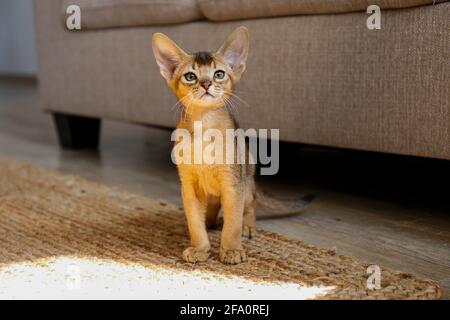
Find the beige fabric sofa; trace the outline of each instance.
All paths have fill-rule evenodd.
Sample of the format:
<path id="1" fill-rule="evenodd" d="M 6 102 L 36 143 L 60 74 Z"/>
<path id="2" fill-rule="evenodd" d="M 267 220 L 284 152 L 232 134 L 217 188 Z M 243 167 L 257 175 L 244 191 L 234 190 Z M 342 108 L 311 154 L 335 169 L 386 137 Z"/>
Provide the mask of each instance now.
<path id="1" fill-rule="evenodd" d="M 247 25 L 251 35 L 251 45 L 247 68 L 237 92 L 250 106 L 240 108 L 238 117 L 242 127 L 279 128 L 282 140 L 318 145 L 450 159 L 450 18 L 450 3 L 445 1 L 420 0 L 149 0 L 39 0 L 35 3 L 39 61 L 39 83 L 43 109 L 58 114 L 110 119 L 166 127 L 174 127 L 175 119 L 171 107 L 176 101 L 160 75 L 151 52 L 151 35 L 156 31 L 166 33 L 186 49 L 192 51 L 217 49 L 228 33 L 239 25 Z M 65 10 L 68 4 L 79 4 L 82 10 L 82 30 L 74 32 L 65 28 Z M 370 30 L 365 26 L 368 15 L 365 11 L 370 3 L 381 6 L 381 30 Z"/>

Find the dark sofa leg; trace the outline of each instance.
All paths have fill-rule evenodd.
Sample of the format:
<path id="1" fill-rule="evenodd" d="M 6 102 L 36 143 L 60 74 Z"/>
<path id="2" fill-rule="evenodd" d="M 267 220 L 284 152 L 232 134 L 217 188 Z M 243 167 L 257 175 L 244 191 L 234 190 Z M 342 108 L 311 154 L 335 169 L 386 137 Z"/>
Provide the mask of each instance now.
<path id="1" fill-rule="evenodd" d="M 97 149 L 99 144 L 101 120 L 97 118 L 92 118 L 56 113 L 52 113 L 57 131 L 60 144 L 62 148 L 69 149 Z"/>

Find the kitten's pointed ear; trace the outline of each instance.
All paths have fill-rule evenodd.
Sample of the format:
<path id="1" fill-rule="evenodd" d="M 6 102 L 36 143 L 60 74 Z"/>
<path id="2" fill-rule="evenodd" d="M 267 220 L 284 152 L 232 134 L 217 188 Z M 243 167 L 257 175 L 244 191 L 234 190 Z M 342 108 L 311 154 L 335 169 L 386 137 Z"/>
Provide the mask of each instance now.
<path id="1" fill-rule="evenodd" d="M 184 51 L 180 48 L 168 37 L 161 33 L 154 33 L 152 39 L 152 45 L 153 51 L 156 61 L 160 68 L 160 71 L 163 77 L 167 80 L 171 80 L 177 67 L 179 66 L 181 62 L 187 55 Z"/>
<path id="2" fill-rule="evenodd" d="M 233 31 L 228 37 L 225 42 L 222 46 L 217 52 L 223 55 L 224 60 L 238 77 L 244 72 L 248 53 L 249 43 L 249 37 L 248 28 L 241 26 Z"/>

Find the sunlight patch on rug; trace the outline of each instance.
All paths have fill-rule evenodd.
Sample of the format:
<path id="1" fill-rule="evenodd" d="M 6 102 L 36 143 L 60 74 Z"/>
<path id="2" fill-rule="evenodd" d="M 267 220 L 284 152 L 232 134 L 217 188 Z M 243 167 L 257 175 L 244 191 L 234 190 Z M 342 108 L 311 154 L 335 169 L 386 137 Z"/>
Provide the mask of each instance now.
<path id="1" fill-rule="evenodd" d="M 95 299 L 99 298 L 118 299 L 286 299 L 313 299 L 334 289 L 334 287 L 308 287 L 299 285 L 295 283 L 273 283 L 264 281 L 256 282 L 240 278 L 236 276 L 226 277 L 209 272 L 176 270 L 144 267 L 137 264 L 122 263 L 111 260 L 105 260 L 68 257 L 41 259 L 37 261 L 10 264 L 0 268 L 0 299 Z"/>

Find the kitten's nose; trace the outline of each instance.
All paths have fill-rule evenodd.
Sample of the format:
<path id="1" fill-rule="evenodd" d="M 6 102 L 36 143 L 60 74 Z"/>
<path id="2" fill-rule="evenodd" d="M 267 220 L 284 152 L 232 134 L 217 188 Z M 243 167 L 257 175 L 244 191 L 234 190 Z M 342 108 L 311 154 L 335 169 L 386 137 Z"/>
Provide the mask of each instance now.
<path id="1" fill-rule="evenodd" d="M 210 80 L 204 79 L 200 81 L 200 85 L 206 90 L 208 90 L 212 83 Z"/>

